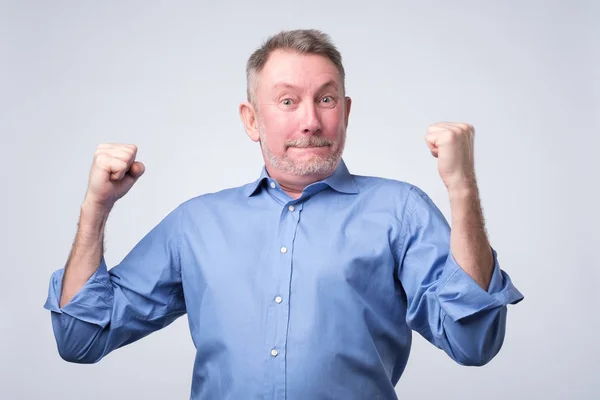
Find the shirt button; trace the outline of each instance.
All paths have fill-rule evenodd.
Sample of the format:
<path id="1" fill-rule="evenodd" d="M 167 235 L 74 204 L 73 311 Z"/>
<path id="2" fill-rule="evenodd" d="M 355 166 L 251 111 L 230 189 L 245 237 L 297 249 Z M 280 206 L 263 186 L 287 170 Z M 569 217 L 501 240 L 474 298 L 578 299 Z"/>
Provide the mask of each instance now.
<path id="1" fill-rule="evenodd" d="M 296 208 L 292 205 L 291 204 L 288 208 L 290 212 L 293 212 L 295 209 Z"/>
<path id="2" fill-rule="evenodd" d="M 287 249 L 284 245 L 284 247 L 281 247 L 280 252 L 284 254 L 287 253 Z"/>
<path id="3" fill-rule="evenodd" d="M 273 188 L 273 190 L 276 186 L 277 185 L 273 182 L 270 183 L 271 188 Z"/>
<path id="4" fill-rule="evenodd" d="M 274 349 L 271 350 L 271 354 L 274 358 L 275 357 L 278 355 L 278 350 L 274 348 Z"/>
<path id="5" fill-rule="evenodd" d="M 280 296 L 276 296 L 275 298 L 275 302 L 279 304 L 282 302 L 282 297 Z"/>

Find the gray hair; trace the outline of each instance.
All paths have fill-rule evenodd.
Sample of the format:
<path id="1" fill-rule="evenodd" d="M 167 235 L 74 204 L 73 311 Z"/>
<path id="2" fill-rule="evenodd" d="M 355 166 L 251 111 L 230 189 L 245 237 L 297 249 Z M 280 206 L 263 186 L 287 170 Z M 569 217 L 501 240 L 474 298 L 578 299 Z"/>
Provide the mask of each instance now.
<path id="1" fill-rule="evenodd" d="M 331 60 L 338 70 L 342 81 L 342 89 L 345 93 L 345 73 L 341 55 L 327 34 L 315 29 L 309 29 L 307 30 L 298 30 L 282 31 L 270 37 L 249 57 L 246 68 L 247 88 L 247 98 L 256 108 L 255 95 L 258 81 L 257 76 L 259 72 L 263 69 L 271 53 L 277 49 L 290 50 L 303 54 L 313 54 L 323 56 Z"/>

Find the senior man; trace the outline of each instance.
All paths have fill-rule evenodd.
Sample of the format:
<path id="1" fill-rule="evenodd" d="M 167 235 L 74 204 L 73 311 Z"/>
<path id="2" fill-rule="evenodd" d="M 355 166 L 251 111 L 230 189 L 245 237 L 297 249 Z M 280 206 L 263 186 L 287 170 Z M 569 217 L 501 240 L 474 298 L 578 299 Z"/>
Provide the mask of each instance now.
<path id="1" fill-rule="evenodd" d="M 65 267 L 52 274 L 46 308 L 50 310 L 59 353 L 67 362 L 95 363 L 115 349 L 134 342 L 187 314 L 196 351 L 191 392 L 192 399 L 396 399 L 394 388 L 406 366 L 413 330 L 463 365 L 484 365 L 497 354 L 503 343 L 508 306 L 524 298 L 498 264 L 496 253 L 487 239 L 476 183 L 473 156 L 474 128 L 467 123 L 443 122 L 429 126 L 425 140 L 438 165 L 439 174 L 448 190 L 452 229 L 431 199 L 416 186 L 402 181 L 351 174 L 342 158 L 352 100 L 345 94 L 345 74 L 340 54 L 327 35 L 317 30 L 298 30 L 276 33 L 251 55 L 247 65 L 247 101 L 240 105 L 240 116 L 249 137 L 260 145 L 265 165 L 256 182 L 201 195 L 181 203 L 140 240 L 119 264 L 108 270 L 103 253 L 104 228 L 111 209 L 145 171 L 144 163 L 136 160 L 136 145 L 102 144 L 96 150 L 73 248 Z"/>

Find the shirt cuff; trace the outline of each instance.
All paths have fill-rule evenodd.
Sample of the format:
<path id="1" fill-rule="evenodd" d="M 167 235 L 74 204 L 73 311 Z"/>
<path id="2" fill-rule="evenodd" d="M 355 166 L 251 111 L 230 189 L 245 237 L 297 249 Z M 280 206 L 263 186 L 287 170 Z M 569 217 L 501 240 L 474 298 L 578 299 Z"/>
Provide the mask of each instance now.
<path id="1" fill-rule="evenodd" d="M 60 308 L 60 298 L 62 291 L 62 281 L 64 273 L 64 268 L 56 271 L 51 276 L 47 299 L 44 305 L 46 309 L 59 314 L 65 314 L 77 319 L 103 327 L 107 326 L 110 321 L 112 306 L 113 291 L 110 278 L 104 258 L 102 258 L 101 263 L 98 269 L 89 279 L 77 294 L 64 307 Z"/>
<path id="2" fill-rule="evenodd" d="M 436 293 L 437 298 L 443 310 L 454 322 L 480 312 L 520 302 L 524 297 L 513 284 L 508 274 L 500 269 L 496 251 L 492 248 L 494 267 L 489 287 L 487 292 L 465 272 L 458 264 L 450 251 L 447 260 L 446 267 L 448 271 L 447 277 Z"/>

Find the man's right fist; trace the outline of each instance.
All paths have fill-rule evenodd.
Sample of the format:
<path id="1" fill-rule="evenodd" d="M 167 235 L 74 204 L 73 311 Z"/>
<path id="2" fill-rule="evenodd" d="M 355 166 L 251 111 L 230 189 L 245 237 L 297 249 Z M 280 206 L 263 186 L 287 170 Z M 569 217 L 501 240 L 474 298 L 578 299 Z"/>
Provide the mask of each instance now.
<path id="1" fill-rule="evenodd" d="M 145 170 L 144 164 L 135 160 L 137 152 L 137 146 L 128 144 L 100 144 L 97 148 L 95 154 L 89 177 L 88 186 L 85 202 L 106 211 L 110 210 L 113 206 L 115 202 L 126 194 Z"/>

